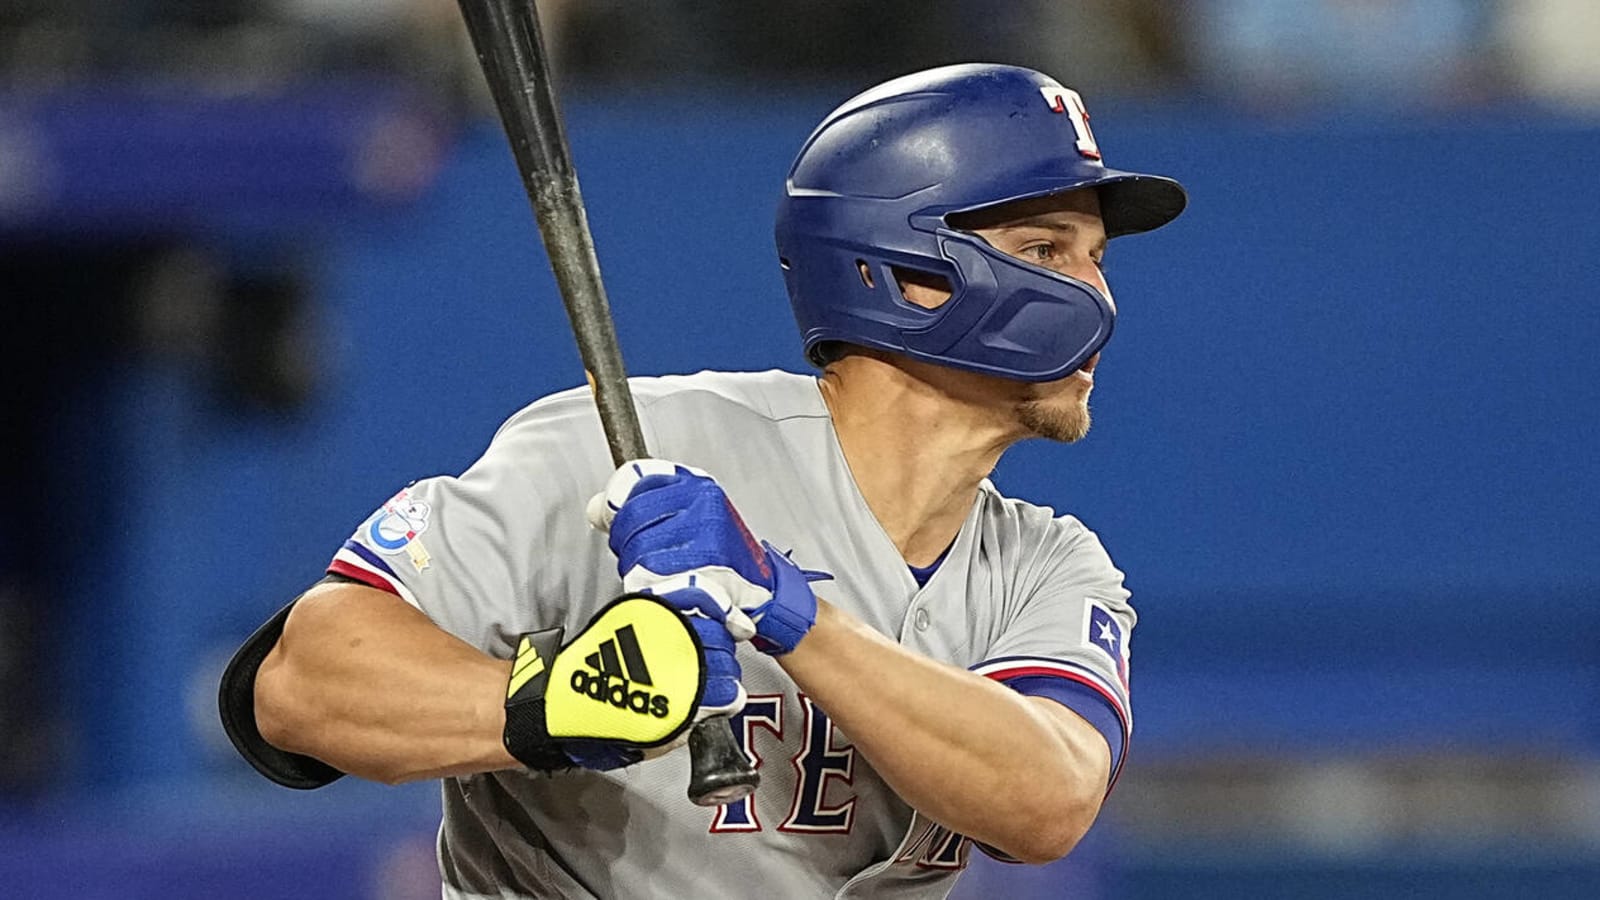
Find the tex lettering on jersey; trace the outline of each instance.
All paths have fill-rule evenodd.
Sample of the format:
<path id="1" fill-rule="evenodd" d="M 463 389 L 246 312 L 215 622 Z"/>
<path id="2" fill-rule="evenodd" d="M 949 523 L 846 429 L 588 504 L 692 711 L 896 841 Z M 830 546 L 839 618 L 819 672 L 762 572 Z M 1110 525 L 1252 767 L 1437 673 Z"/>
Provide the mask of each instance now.
<path id="1" fill-rule="evenodd" d="M 925 869 L 962 870 L 968 866 L 973 841 L 923 817 L 919 812 L 914 817 L 908 836 L 894 860 L 895 865 L 910 865 Z"/>
<path id="2" fill-rule="evenodd" d="M 735 736 L 754 768 L 759 771 L 765 762 L 758 748 L 755 731 L 759 729 L 768 732 L 774 741 L 782 741 L 784 737 L 783 718 L 784 694 L 750 694 L 741 712 L 732 718 L 731 723 Z M 762 830 L 754 794 L 718 807 L 710 829 L 711 833 L 757 832 Z"/>
<path id="3" fill-rule="evenodd" d="M 852 828 L 857 797 L 847 789 L 853 781 L 855 749 L 835 728 L 829 716 L 806 695 L 800 694 L 800 745 L 789 760 L 797 776 L 788 812 L 777 828 L 781 832 L 815 834 L 849 834 Z M 765 762 L 755 739 L 757 731 L 765 731 L 775 740 L 784 741 L 784 694 L 750 695 L 743 711 L 732 718 L 733 732 L 758 772 Z M 754 832 L 763 830 L 758 805 L 759 792 L 717 808 L 710 833 Z"/>

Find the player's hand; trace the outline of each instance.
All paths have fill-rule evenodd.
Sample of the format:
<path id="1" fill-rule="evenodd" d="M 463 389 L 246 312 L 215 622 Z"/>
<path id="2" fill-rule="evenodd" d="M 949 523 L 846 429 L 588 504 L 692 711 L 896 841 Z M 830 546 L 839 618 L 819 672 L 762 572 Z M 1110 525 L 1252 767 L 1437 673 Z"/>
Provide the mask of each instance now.
<path id="1" fill-rule="evenodd" d="M 716 715 L 734 716 L 741 712 L 747 701 L 747 693 L 742 683 L 742 671 L 736 659 L 736 642 L 724 625 L 705 618 L 684 616 L 685 620 L 699 636 L 705 673 L 705 685 L 692 720 L 697 722 Z M 604 770 L 629 765 L 635 762 L 654 759 L 684 746 L 688 741 L 688 731 L 683 731 L 666 744 L 641 750 L 626 748 L 621 750 L 614 744 L 606 742 L 568 742 L 564 749 L 577 765 L 587 768 Z M 667 597 L 657 598 L 672 604 Z"/>
<path id="2" fill-rule="evenodd" d="M 701 617 L 683 617 L 699 636 L 704 666 L 704 689 L 691 721 L 697 722 L 715 715 L 733 716 L 741 712 L 747 701 L 747 693 L 742 683 L 742 672 L 736 657 L 736 642 L 723 624 Z M 686 729 L 665 744 L 641 749 L 619 745 L 609 741 L 566 741 L 562 748 L 578 767 L 600 770 L 609 770 L 660 757 L 685 745 L 689 739 Z"/>
<path id="3" fill-rule="evenodd" d="M 742 673 L 736 658 L 736 641 L 723 624 L 706 618 L 690 616 L 688 621 L 700 637 L 706 666 L 706 687 L 695 716 L 696 721 L 715 715 L 737 715 L 744 707 L 748 697 L 742 683 Z M 685 598 L 657 595 L 681 610 Z"/>
<path id="4" fill-rule="evenodd" d="M 605 491 L 591 500 L 588 511 L 591 525 L 609 532 L 609 546 L 617 556 L 625 589 L 651 592 L 668 600 L 688 615 L 723 622 L 734 638 L 751 641 L 761 651 L 775 655 L 791 652 L 815 622 L 816 600 L 808 582 L 831 576 L 804 571 L 770 545 L 755 540 L 720 486 L 703 471 L 660 460 L 641 460 L 622 465 L 608 481 Z"/>
<path id="5" fill-rule="evenodd" d="M 708 652 L 698 635 L 702 630 L 657 597 L 626 594 L 600 611 L 579 634 L 563 645 L 561 628 L 522 635 L 508 682 L 504 744 L 513 757 L 533 770 L 552 771 L 578 766 L 600 770 L 623 767 L 675 747 L 692 722 L 702 716 L 702 702 L 709 687 L 709 657 L 732 656 L 732 639 L 717 625 L 727 649 Z"/>

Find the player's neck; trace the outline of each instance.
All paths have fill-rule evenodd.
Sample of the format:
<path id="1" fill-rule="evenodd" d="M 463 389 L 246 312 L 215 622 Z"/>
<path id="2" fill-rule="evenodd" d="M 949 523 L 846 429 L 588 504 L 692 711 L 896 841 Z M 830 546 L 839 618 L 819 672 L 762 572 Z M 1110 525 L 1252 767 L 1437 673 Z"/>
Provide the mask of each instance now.
<path id="1" fill-rule="evenodd" d="M 993 399 L 950 385 L 945 373 L 881 355 L 850 356 L 831 366 L 819 382 L 847 463 L 871 511 L 910 564 L 927 566 L 953 542 L 972 506 L 981 480 L 991 472 L 1005 449 L 1021 436 L 1005 415 L 998 413 Z"/>

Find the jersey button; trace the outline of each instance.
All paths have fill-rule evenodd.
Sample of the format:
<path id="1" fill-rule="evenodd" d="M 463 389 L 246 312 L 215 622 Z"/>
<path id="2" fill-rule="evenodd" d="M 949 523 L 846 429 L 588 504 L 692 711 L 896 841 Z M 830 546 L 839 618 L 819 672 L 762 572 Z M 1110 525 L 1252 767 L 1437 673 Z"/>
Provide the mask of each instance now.
<path id="1" fill-rule="evenodd" d="M 919 631 L 926 631 L 930 623 L 930 617 L 928 613 L 925 609 L 918 609 L 914 615 L 914 627 Z"/>

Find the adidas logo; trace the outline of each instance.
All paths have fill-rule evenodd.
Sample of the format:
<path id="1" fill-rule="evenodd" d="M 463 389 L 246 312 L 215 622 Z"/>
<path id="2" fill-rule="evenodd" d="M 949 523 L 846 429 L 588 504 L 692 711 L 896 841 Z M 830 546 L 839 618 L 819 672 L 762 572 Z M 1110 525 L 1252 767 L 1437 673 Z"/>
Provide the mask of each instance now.
<path id="1" fill-rule="evenodd" d="M 626 625 L 616 630 L 614 637 L 603 642 L 597 651 L 587 656 L 583 662 L 594 672 L 576 669 L 570 679 L 571 690 L 600 702 L 606 702 L 617 708 L 664 719 L 669 713 L 669 698 L 645 690 L 635 689 L 633 685 L 652 686 L 651 676 L 632 625 Z"/>
<path id="2" fill-rule="evenodd" d="M 626 678 L 645 686 L 652 685 L 651 677 L 632 625 L 625 625 L 617 630 L 613 639 L 603 642 L 597 652 L 586 657 L 585 664 L 603 674 Z"/>

